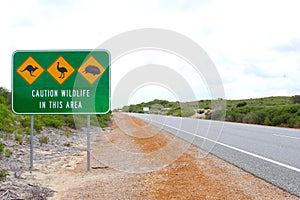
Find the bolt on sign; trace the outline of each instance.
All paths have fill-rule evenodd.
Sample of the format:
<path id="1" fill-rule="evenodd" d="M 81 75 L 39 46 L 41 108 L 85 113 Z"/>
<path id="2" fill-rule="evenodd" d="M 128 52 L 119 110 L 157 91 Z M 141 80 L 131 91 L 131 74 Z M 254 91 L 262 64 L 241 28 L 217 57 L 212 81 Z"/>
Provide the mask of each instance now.
<path id="1" fill-rule="evenodd" d="M 13 53 L 12 92 L 12 109 L 17 114 L 102 114 L 107 113 L 110 109 L 110 56 L 108 52 L 104 50 L 74 50 L 70 51 L 64 50 L 56 51 L 17 51 Z"/>

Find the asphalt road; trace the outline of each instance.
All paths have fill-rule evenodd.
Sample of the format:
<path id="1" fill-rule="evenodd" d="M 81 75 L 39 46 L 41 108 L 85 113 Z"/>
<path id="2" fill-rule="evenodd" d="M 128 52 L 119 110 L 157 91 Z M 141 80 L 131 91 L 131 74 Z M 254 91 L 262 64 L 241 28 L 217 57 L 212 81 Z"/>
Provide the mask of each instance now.
<path id="1" fill-rule="evenodd" d="M 254 125 L 194 119 L 155 115 L 145 114 L 130 114 L 136 117 L 149 122 L 154 125 L 159 127 L 209 152 L 267 181 L 300 197 L 300 130 Z"/>

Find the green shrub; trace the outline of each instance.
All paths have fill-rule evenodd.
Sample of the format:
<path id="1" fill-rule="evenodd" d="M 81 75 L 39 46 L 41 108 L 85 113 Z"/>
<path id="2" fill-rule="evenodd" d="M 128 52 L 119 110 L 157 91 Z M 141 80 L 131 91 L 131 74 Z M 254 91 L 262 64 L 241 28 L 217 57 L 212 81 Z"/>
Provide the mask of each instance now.
<path id="1" fill-rule="evenodd" d="M 8 105 L 11 105 L 11 92 L 10 92 L 6 89 L 2 87 L 0 87 L 0 96 L 4 98 L 5 99 L 5 103 Z"/>
<path id="2" fill-rule="evenodd" d="M 258 115 L 256 114 L 258 113 L 250 112 L 248 113 L 243 117 L 242 122 L 244 123 L 257 124 L 261 124 L 261 120 L 260 120 Z"/>
<path id="3" fill-rule="evenodd" d="M 171 109 L 167 112 L 167 115 L 176 116 L 180 117 L 181 115 L 181 108 L 180 107 L 176 107 Z"/>
<path id="4" fill-rule="evenodd" d="M 17 134 L 22 134 L 23 132 L 23 130 L 21 129 L 17 129 L 16 133 L 17 131 Z"/>
<path id="5" fill-rule="evenodd" d="M 268 116 L 267 116 L 264 121 L 263 123 L 266 125 L 271 126 L 272 126 L 272 122 Z"/>
<path id="6" fill-rule="evenodd" d="M 30 127 L 26 127 L 26 128 L 21 127 L 17 129 L 16 132 L 17 134 L 22 135 L 23 134 L 30 135 Z"/>
<path id="7" fill-rule="evenodd" d="M 31 131 L 29 127 L 26 127 L 24 130 L 24 131 L 26 135 L 30 135 Z"/>
<path id="8" fill-rule="evenodd" d="M 234 109 L 232 110 L 228 110 L 226 114 L 226 121 L 237 122 L 242 122 L 243 116 L 243 114 L 239 112 L 238 112 Z"/>
<path id="9" fill-rule="evenodd" d="M 294 128 L 300 128 L 300 116 L 296 122 L 295 121 Z"/>
<path id="10" fill-rule="evenodd" d="M 275 116 L 272 121 L 274 122 L 272 123 L 276 126 L 286 126 L 284 125 L 288 124 L 289 118 L 291 117 L 290 113 L 283 113 L 283 114 Z"/>
<path id="11" fill-rule="evenodd" d="M 64 121 L 65 125 L 73 129 L 75 129 L 76 128 L 74 120 L 73 115 L 65 115 L 64 117 Z"/>
<path id="12" fill-rule="evenodd" d="M 217 110 L 213 112 L 211 116 L 212 120 L 225 120 L 226 112 L 225 110 Z"/>
<path id="13" fill-rule="evenodd" d="M 167 113 L 167 115 L 174 115 L 175 110 L 174 109 L 170 109 Z"/>
<path id="14" fill-rule="evenodd" d="M 42 130 L 44 126 L 44 124 L 40 122 L 35 122 L 34 125 L 34 130 L 38 131 L 38 132 Z"/>
<path id="15" fill-rule="evenodd" d="M 14 129 L 15 121 L 12 113 L 9 108 L 5 105 L 4 104 L 0 104 L 0 131 L 2 131 L 10 133 L 14 131 Z"/>
<path id="16" fill-rule="evenodd" d="M 3 153 L 6 146 L 6 145 L 1 142 L 0 143 L 0 153 Z"/>
<path id="17" fill-rule="evenodd" d="M 58 128 L 62 126 L 63 124 L 63 119 L 58 116 L 48 115 L 50 116 L 43 116 L 42 120 L 43 120 L 45 126 L 48 126 Z"/>
<path id="18" fill-rule="evenodd" d="M 73 135 L 72 134 L 70 131 L 66 131 L 65 133 L 64 131 L 64 135 L 68 138 L 69 138 Z"/>
<path id="19" fill-rule="evenodd" d="M 143 113 L 144 112 L 143 109 L 142 105 L 130 105 L 129 108 L 129 112 L 139 113 Z"/>
<path id="20" fill-rule="evenodd" d="M 37 131 L 41 131 L 44 125 L 43 121 L 41 120 L 41 116 L 37 115 L 35 115 L 34 120 L 34 130 Z M 29 129 L 29 135 L 30 133 L 30 129 L 31 125 L 30 116 L 24 116 L 24 117 L 20 119 L 20 123 L 23 128 L 25 128 Z"/>
<path id="21" fill-rule="evenodd" d="M 6 99 L 2 96 L 0 96 L 0 104 L 6 104 Z"/>
<path id="22" fill-rule="evenodd" d="M 86 127 L 87 123 L 87 116 L 85 115 L 75 115 L 71 117 L 73 118 L 64 118 L 68 120 L 67 121 L 66 124 L 71 128 L 77 128 L 79 129 L 83 127 Z M 91 125 L 95 126 L 99 126 L 103 128 L 105 128 L 107 125 L 107 121 L 108 123 L 111 119 L 111 117 L 112 115 L 110 111 L 109 113 L 101 115 L 97 114 L 95 117 L 95 115 L 91 115 L 90 122 Z"/>
<path id="23" fill-rule="evenodd" d="M 242 102 L 238 103 L 236 107 L 238 108 L 239 107 L 243 107 L 247 105 L 247 102 Z"/>
<path id="24" fill-rule="evenodd" d="M 227 111 L 226 120 L 228 121 L 241 122 L 264 125 L 275 126 L 290 127 L 297 128 L 299 123 L 300 115 L 300 104 L 291 104 L 289 105 L 264 106 L 247 106 L 236 108 L 231 109 Z M 269 101 L 268 104 L 272 104 Z"/>
<path id="25" fill-rule="evenodd" d="M 209 107 L 211 106 L 204 106 L 204 110 L 205 108 L 206 110 L 211 108 Z"/>
<path id="26" fill-rule="evenodd" d="M 111 112 L 108 113 L 103 115 L 95 115 L 97 116 L 96 121 L 101 128 L 105 128 L 107 125 L 107 121 L 108 123 L 111 119 L 111 115 L 112 116 Z"/>
<path id="27" fill-rule="evenodd" d="M 5 150 L 5 157 L 9 158 L 13 153 L 13 152 L 9 150 Z"/>
<path id="28" fill-rule="evenodd" d="M 21 118 L 20 118 L 19 122 L 20 121 L 21 126 L 25 128 L 26 127 L 30 127 L 30 117 L 27 115 L 25 116 Z"/>
<path id="29" fill-rule="evenodd" d="M 288 127 L 293 128 L 300 128 L 300 116 L 296 116 L 294 117 L 290 117 L 288 121 Z"/>
<path id="30" fill-rule="evenodd" d="M 294 104 L 299 103 L 300 103 L 300 95 L 296 95 L 292 97 L 291 98 L 292 103 L 296 103 Z"/>
<path id="31" fill-rule="evenodd" d="M 40 145 L 41 144 L 48 144 L 50 140 L 49 137 L 45 136 L 43 136 L 39 138 Z"/>
<path id="32" fill-rule="evenodd" d="M 16 142 L 18 142 L 21 146 L 23 143 L 23 137 L 21 135 L 17 134 L 15 134 L 14 137 Z"/>
<path id="33" fill-rule="evenodd" d="M 198 110 L 199 115 L 200 114 L 202 114 L 206 111 L 203 109 L 202 109 Z"/>
<path id="34" fill-rule="evenodd" d="M 181 116 L 184 117 L 189 117 L 195 114 L 195 110 L 193 108 L 186 106 L 182 106 L 181 111 Z"/>
<path id="35" fill-rule="evenodd" d="M 6 180 L 7 177 L 10 176 L 9 172 L 7 170 L 3 169 L 1 170 L 0 171 L 0 180 L 1 182 Z"/>

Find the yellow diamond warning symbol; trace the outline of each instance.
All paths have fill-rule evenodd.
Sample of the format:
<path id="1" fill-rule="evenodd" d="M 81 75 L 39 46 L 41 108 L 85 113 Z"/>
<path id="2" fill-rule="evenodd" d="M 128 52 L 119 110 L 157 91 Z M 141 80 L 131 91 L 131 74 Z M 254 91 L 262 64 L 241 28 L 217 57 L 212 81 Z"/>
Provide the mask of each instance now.
<path id="1" fill-rule="evenodd" d="M 80 67 L 78 70 L 79 73 L 91 84 L 92 84 L 104 73 L 105 69 L 93 56 L 90 56 Z"/>
<path id="2" fill-rule="evenodd" d="M 38 78 L 44 71 L 44 70 L 30 55 L 25 61 L 17 70 L 17 71 L 20 75 L 27 83 L 31 85 L 34 81 L 38 79 Z"/>
<path id="3" fill-rule="evenodd" d="M 58 59 L 53 62 L 47 70 L 50 75 L 60 84 L 61 84 L 69 78 L 75 70 L 74 69 L 61 55 Z"/>

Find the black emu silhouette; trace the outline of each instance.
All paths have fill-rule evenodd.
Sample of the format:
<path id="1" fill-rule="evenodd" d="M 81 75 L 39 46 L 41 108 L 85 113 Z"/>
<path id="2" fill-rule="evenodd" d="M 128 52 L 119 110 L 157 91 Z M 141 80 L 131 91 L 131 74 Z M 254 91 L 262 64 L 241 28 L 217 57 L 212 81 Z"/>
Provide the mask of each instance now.
<path id="1" fill-rule="evenodd" d="M 21 72 L 28 71 L 30 74 L 30 76 L 35 77 L 36 77 L 36 76 L 32 74 L 32 73 L 39 68 L 35 67 L 31 66 L 33 65 L 28 65 L 26 68 L 21 71 Z"/>
<path id="2" fill-rule="evenodd" d="M 68 71 L 67 70 L 65 67 L 61 67 L 59 66 L 59 62 L 57 62 L 57 70 L 62 74 L 57 78 L 62 78 L 62 79 L 65 77 L 64 73 Z"/>

